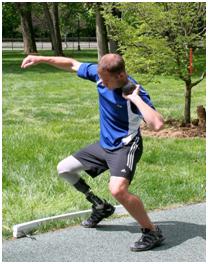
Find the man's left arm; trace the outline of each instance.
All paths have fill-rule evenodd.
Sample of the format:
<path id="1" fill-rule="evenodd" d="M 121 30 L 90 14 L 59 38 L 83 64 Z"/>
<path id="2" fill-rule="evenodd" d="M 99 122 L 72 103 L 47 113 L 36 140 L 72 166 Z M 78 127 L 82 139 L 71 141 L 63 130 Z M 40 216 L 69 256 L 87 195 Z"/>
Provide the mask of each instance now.
<path id="1" fill-rule="evenodd" d="M 137 87 L 133 92 L 132 94 L 127 95 L 123 95 L 124 98 L 131 101 L 133 103 L 134 103 L 139 110 L 143 117 L 145 121 L 149 126 L 151 128 L 156 131 L 158 131 L 163 127 L 164 123 L 164 121 L 162 115 L 155 110 L 142 100 L 142 98 L 138 95 L 139 93 L 139 85 L 137 85 Z"/>

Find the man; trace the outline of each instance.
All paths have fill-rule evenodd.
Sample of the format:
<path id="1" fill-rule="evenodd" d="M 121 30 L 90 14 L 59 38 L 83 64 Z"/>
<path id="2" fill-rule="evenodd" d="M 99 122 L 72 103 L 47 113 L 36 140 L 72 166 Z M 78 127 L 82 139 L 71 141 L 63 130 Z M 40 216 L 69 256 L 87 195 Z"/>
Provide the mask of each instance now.
<path id="1" fill-rule="evenodd" d="M 131 216 L 141 225 L 142 237 L 129 248 L 133 251 L 139 251 L 148 250 L 160 245 L 165 238 L 158 226 L 154 225 L 149 218 L 139 197 L 130 193 L 128 189 L 134 175 L 137 162 L 140 160 L 143 150 L 142 139 L 139 128 L 142 118 L 153 129 L 157 131 L 163 126 L 163 118 L 155 109 L 151 102 L 148 94 L 134 79 L 127 75 L 123 58 L 117 54 L 106 54 L 100 59 L 99 64 L 81 63 L 71 58 L 59 57 L 27 56 L 23 61 L 21 67 L 24 68 L 41 63 L 45 63 L 67 71 L 75 71 L 79 77 L 92 81 L 96 83 L 99 96 L 100 126 L 100 141 L 85 148 L 61 161 L 57 167 L 59 175 L 65 179 L 79 191 L 85 194 L 87 200 L 92 203 L 92 213 L 88 220 L 82 222 L 82 226 L 90 228 L 95 227 L 103 219 L 108 217 L 113 214 L 115 208 L 104 200 L 94 194 L 90 188 L 80 176 L 79 172 L 83 170 L 92 177 L 96 177 L 103 172 L 108 169 L 110 170 L 109 190 L 115 199 L 124 206 Z M 123 93 L 123 88 L 128 86 L 129 82 L 136 84 L 136 88 L 130 93 Z"/>

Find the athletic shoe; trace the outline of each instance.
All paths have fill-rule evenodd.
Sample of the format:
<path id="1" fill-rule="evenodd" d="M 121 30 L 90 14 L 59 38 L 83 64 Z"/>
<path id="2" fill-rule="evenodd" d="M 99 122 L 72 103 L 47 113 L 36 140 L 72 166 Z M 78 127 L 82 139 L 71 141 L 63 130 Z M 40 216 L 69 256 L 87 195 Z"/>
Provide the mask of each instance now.
<path id="1" fill-rule="evenodd" d="M 115 209 L 115 207 L 114 207 L 110 204 L 105 201 L 106 202 L 101 205 L 95 206 L 93 204 L 92 209 L 92 213 L 90 217 L 86 220 L 81 223 L 81 225 L 87 228 L 92 228 L 96 227 L 99 222 L 105 218 L 109 217 L 110 216 L 114 213 Z"/>
<path id="2" fill-rule="evenodd" d="M 133 244 L 130 248 L 130 250 L 135 252 L 149 250 L 155 247 L 160 245 L 165 239 L 166 238 L 162 235 L 162 231 L 158 228 L 160 227 L 156 226 L 156 231 L 152 231 L 148 229 L 142 228 L 141 229 L 142 233 L 143 233 L 141 238 Z"/>

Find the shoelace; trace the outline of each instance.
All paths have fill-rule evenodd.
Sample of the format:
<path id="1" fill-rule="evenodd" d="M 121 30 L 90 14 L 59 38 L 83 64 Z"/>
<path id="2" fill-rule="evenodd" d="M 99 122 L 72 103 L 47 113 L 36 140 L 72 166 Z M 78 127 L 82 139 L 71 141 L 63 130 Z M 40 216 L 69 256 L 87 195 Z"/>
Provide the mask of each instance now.
<path id="1" fill-rule="evenodd" d="M 92 212 L 93 210 L 92 214 L 90 218 L 91 220 L 99 222 L 100 221 L 104 218 L 110 216 L 113 212 L 115 210 L 114 207 L 109 204 L 105 203 L 103 208 L 102 209 L 98 209 L 94 207 L 91 209 L 93 209 Z"/>
<path id="2" fill-rule="evenodd" d="M 143 243 L 147 242 L 148 243 L 153 242 L 158 239 L 159 239 L 159 237 L 156 233 L 150 232 L 151 233 L 147 233 L 143 234 L 139 241 L 140 242 L 145 242 Z"/>

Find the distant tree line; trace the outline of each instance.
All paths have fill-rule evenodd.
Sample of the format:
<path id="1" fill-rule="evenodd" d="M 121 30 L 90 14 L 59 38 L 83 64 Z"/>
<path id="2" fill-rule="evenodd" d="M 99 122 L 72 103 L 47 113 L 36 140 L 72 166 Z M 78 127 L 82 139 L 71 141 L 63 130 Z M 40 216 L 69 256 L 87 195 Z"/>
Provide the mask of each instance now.
<path id="1" fill-rule="evenodd" d="M 73 3 L 55 3 L 55 5 L 58 4 L 59 15 L 60 31 L 62 36 L 67 35 L 68 37 L 72 37 L 77 34 L 77 31 L 78 17 L 80 21 L 80 26 L 79 30 L 80 36 L 84 36 L 95 37 L 95 14 L 92 12 L 86 11 L 82 3 Z M 2 34 L 3 38 L 18 38 L 22 37 L 21 26 L 21 19 L 19 11 L 16 6 L 18 4 L 14 2 L 2 2 L 2 13 L 3 17 L 2 22 Z M 34 30 L 35 37 L 39 38 L 44 37 L 49 37 L 49 32 L 47 26 L 47 19 L 44 12 L 44 3 L 38 2 L 30 2 L 28 3 L 22 2 L 23 6 L 30 6 L 32 18 Z M 52 9 L 52 3 L 47 3 L 50 9 Z"/>
<path id="2" fill-rule="evenodd" d="M 104 17 L 101 13 L 103 9 L 102 3 L 85 3 L 77 2 L 79 3 L 72 2 L 66 3 L 62 2 L 39 2 L 35 3 L 29 2 L 4 2 L 2 5 L 3 25 L 3 38 L 13 37 L 11 38 L 19 37 L 23 37 L 24 47 L 24 51 L 26 54 L 38 52 L 37 51 L 35 40 L 37 38 L 44 38 L 46 37 L 50 39 L 55 56 L 64 56 L 61 40 L 68 37 L 93 37 L 97 36 L 98 48 L 98 55 L 99 57 L 110 51 L 112 52 L 116 52 L 118 47 L 117 47 L 116 42 L 109 37 L 107 28 L 105 22 Z"/>

